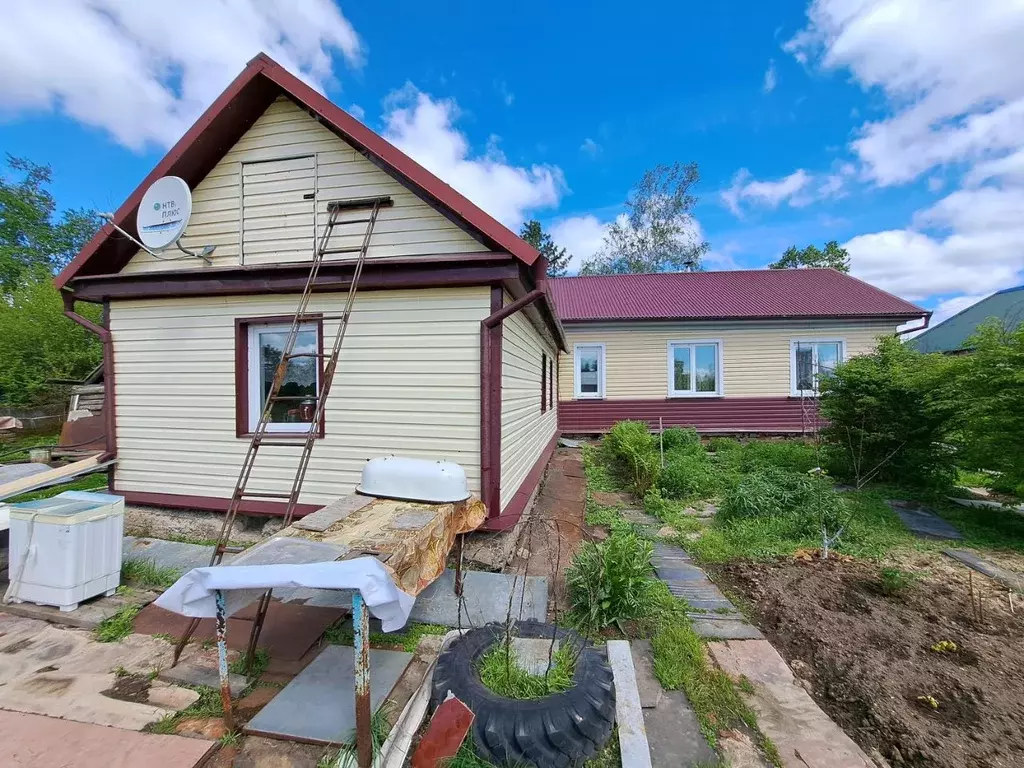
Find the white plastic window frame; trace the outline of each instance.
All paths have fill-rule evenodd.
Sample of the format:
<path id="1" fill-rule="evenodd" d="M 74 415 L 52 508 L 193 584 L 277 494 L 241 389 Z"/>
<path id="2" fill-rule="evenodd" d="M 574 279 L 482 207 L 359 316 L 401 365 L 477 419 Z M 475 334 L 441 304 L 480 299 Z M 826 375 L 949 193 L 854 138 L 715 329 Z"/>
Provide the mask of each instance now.
<path id="1" fill-rule="evenodd" d="M 834 337 L 819 337 L 813 338 L 803 337 L 790 340 L 790 353 L 791 397 L 817 397 L 819 393 L 816 388 L 802 390 L 798 388 L 796 355 L 799 345 L 812 345 L 812 378 L 817 376 L 818 360 L 818 345 L 827 344 L 838 344 L 838 360 L 836 364 L 846 362 L 846 339 Z"/>
<path id="2" fill-rule="evenodd" d="M 261 389 L 260 373 L 261 369 L 259 334 L 265 332 L 287 334 L 290 329 L 290 323 L 250 323 L 247 328 L 248 340 L 247 381 L 248 413 L 248 429 L 250 433 L 255 431 L 264 407 Z M 266 428 L 267 432 L 294 434 L 304 435 L 308 430 L 319 430 L 319 424 L 310 423 L 304 430 L 302 422 L 283 423 L 277 422 L 269 422 Z M 323 352 L 319 347 L 319 328 L 317 322 L 300 324 L 299 332 L 312 331 L 318 339 L 317 352 Z M 320 387 L 320 365 L 315 366 L 317 392 Z"/>
<path id="3" fill-rule="evenodd" d="M 606 345 L 602 342 L 574 343 L 574 398 L 579 400 L 590 399 L 604 399 L 606 387 Z M 598 393 L 581 393 L 581 380 L 580 373 L 581 351 L 588 349 L 598 349 Z"/>
<path id="4" fill-rule="evenodd" d="M 724 396 L 723 371 L 723 344 L 721 339 L 705 339 L 687 340 L 670 340 L 667 344 L 667 389 L 669 398 L 717 398 Z M 716 390 L 708 392 L 696 392 L 696 369 L 695 362 L 696 350 L 697 346 L 715 346 L 715 362 Z M 690 353 L 690 390 L 676 390 L 674 373 L 675 363 L 674 349 L 688 346 Z"/>

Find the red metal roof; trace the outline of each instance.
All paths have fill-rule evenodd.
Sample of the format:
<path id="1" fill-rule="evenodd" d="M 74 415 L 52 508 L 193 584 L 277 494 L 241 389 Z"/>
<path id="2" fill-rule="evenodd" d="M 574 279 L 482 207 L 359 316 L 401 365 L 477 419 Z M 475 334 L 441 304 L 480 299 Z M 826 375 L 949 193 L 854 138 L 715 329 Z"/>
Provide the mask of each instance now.
<path id="1" fill-rule="evenodd" d="M 592 321 L 633 320 L 765 318 L 818 318 L 879 316 L 910 319 L 930 314 L 925 310 L 860 280 L 831 269 L 767 269 L 708 272 L 610 275 L 557 278 L 549 281 L 559 318 L 566 323 Z"/>
<path id="2" fill-rule="evenodd" d="M 137 207 L 145 191 L 154 180 L 167 175 L 181 176 L 193 189 L 279 95 L 285 95 L 314 115 L 328 128 L 352 145 L 365 156 L 458 224 L 479 236 L 488 247 L 511 254 L 527 265 L 532 265 L 540 255 L 535 249 L 499 222 L 377 134 L 290 73 L 265 54 L 257 55 L 175 145 L 114 214 L 114 220 L 122 228 L 136 236 L 135 218 Z M 56 288 L 62 288 L 78 274 L 110 274 L 118 272 L 138 249 L 124 237 L 113 237 L 114 229 L 107 223 L 55 279 Z"/>

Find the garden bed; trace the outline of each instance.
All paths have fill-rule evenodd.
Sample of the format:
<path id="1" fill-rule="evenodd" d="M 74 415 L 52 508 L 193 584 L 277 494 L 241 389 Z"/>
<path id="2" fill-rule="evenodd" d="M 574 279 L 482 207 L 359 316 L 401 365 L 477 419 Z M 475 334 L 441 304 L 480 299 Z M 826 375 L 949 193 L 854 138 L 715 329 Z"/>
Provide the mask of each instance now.
<path id="1" fill-rule="evenodd" d="M 1006 590 L 930 552 L 907 564 L 917 575 L 909 581 L 883 584 L 878 566 L 854 560 L 734 562 L 715 567 L 716 580 L 748 603 L 762 631 L 806 682 L 818 704 L 866 751 L 876 747 L 894 766 L 1004 767 L 1024 765 L 1024 732 L 1020 727 L 1020 712 L 1024 710 L 1021 661 L 1024 657 L 1024 605 L 1011 614 Z M 983 613 L 979 619 L 971 601 L 972 581 L 975 594 L 982 597 Z"/>

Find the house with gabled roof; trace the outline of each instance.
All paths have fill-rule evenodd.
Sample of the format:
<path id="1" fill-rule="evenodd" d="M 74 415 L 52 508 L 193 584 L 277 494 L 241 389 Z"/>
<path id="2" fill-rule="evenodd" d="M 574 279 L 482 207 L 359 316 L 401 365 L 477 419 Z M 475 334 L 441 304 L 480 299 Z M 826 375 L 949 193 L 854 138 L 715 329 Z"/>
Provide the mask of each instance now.
<path id="1" fill-rule="evenodd" d="M 816 399 L 820 377 L 848 357 L 872 351 L 879 336 L 895 334 L 901 324 L 929 317 L 929 312 L 853 277 L 831 269 L 759 270 L 565 277 L 549 281 L 568 344 L 568 353 L 560 357 L 558 419 L 561 432 L 572 434 L 601 433 L 623 418 L 643 420 L 652 426 L 694 426 L 704 434 L 804 434 L 816 428 Z"/>
<path id="2" fill-rule="evenodd" d="M 373 230 L 345 343 L 321 424 L 310 424 L 301 402 L 275 409 L 269 430 L 286 437 L 318 432 L 297 511 L 304 514 L 355 488 L 366 459 L 391 454 L 457 462 L 488 507 L 488 528 L 512 526 L 530 499 L 557 438 L 556 359 L 566 342 L 550 296 L 544 259 L 534 248 L 378 135 L 261 53 L 242 71 L 113 215 L 113 224 L 137 238 L 135 219 L 144 191 L 158 178 L 177 175 L 192 190 L 193 214 L 181 244 L 190 251 L 216 246 L 208 262 L 170 251 L 151 256 L 108 223 L 56 278 L 68 316 L 97 333 L 104 342 L 106 452 L 117 459 L 110 486 L 130 503 L 205 510 L 226 509 L 288 327 L 333 203 L 387 196 Z M 323 337 L 333 337 L 366 225 L 341 220 L 331 235 L 336 255 L 324 257 L 308 312 L 295 347 L 307 357 L 290 361 L 283 392 L 313 393 L 322 374 Z M 269 445 L 261 451 L 248 486 L 254 494 L 291 487 L 295 452 Z M 279 514 L 285 503 L 249 498 L 239 510 L 250 514 Z M 103 324 L 98 327 L 74 310 L 80 301 L 103 305 Z"/>
<path id="3" fill-rule="evenodd" d="M 1024 285 L 1001 290 L 969 306 L 909 340 L 908 345 L 923 353 L 963 354 L 971 351 L 971 338 L 982 324 L 993 319 L 1001 323 L 1008 332 L 1015 330 L 1024 320 Z"/>

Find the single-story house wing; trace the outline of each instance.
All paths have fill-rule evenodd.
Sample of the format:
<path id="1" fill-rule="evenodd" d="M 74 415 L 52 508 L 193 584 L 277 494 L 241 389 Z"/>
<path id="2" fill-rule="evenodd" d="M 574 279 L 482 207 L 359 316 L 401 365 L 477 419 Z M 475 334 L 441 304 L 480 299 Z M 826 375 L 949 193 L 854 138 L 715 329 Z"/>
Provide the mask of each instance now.
<path id="1" fill-rule="evenodd" d="M 534 248 L 378 135 L 263 54 L 253 59 L 113 215 L 118 226 L 137 237 L 135 218 L 143 193 L 155 179 L 173 174 L 188 182 L 194 210 L 182 244 L 191 250 L 216 245 L 209 264 L 172 250 L 154 257 L 106 224 L 56 279 L 68 314 L 104 341 L 106 452 L 118 458 L 111 489 L 133 503 L 215 511 L 226 510 L 287 331 L 332 203 L 389 196 L 373 231 L 350 324 L 322 424 L 308 424 L 310 409 L 277 404 L 269 431 L 303 438 L 312 428 L 318 432 L 297 511 L 305 514 L 355 489 L 365 460 L 388 454 L 458 462 L 488 509 L 487 528 L 512 526 L 530 499 L 557 439 L 554 364 L 566 341 L 550 300 L 545 260 Z M 317 393 L 325 339 L 333 338 L 351 281 L 356 253 L 325 256 L 296 351 L 311 356 L 290 361 L 285 386 L 298 395 Z M 260 451 L 247 491 L 288 492 L 298 460 L 295 448 L 268 445 Z M 333 231 L 330 248 L 359 247 L 367 226 L 365 208 Z M 239 511 L 248 514 L 281 514 L 284 502 L 247 498 Z M 80 301 L 101 303 L 104 323 L 99 327 L 74 311 Z"/>
<path id="2" fill-rule="evenodd" d="M 902 323 L 930 316 L 923 309 L 850 276 L 831 269 L 784 269 L 569 277 L 549 281 L 569 347 L 559 364 L 559 428 L 566 434 L 600 433 L 621 419 L 640 419 L 653 426 L 693 425 L 706 434 L 752 433 L 773 434 L 804 433 L 811 430 L 818 377 L 841 361 L 873 349 L 879 336 L 895 334 Z"/>
<path id="3" fill-rule="evenodd" d="M 1016 329 L 1024 319 L 1024 285 L 1000 291 L 979 301 L 923 332 L 907 342 L 912 347 L 924 353 L 938 352 L 949 354 L 958 354 L 970 351 L 969 339 L 984 322 L 992 318 L 1000 320 L 1008 331 Z"/>

